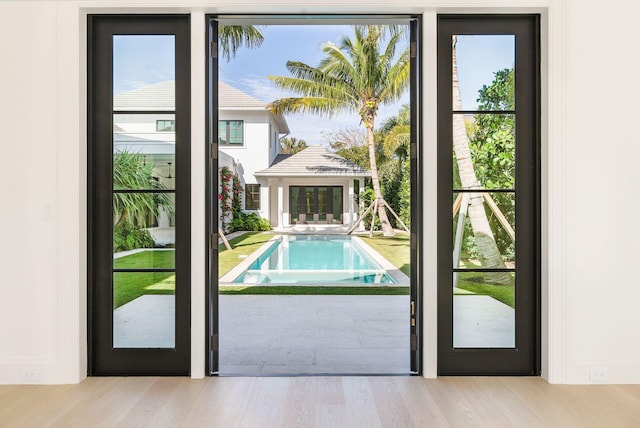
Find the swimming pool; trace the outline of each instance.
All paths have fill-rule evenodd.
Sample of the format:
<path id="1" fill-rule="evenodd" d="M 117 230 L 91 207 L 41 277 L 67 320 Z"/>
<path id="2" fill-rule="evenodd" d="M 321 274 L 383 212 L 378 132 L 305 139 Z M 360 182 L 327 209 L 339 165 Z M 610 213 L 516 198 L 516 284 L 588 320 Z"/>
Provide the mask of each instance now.
<path id="1" fill-rule="evenodd" d="M 318 284 L 316 283 L 345 285 L 364 284 L 396 284 L 395 279 L 391 276 L 367 254 L 366 250 L 360 246 L 358 242 L 350 236 L 318 235 L 284 235 L 273 242 L 271 246 L 262 254 L 239 276 L 232 282 L 250 284 Z"/>

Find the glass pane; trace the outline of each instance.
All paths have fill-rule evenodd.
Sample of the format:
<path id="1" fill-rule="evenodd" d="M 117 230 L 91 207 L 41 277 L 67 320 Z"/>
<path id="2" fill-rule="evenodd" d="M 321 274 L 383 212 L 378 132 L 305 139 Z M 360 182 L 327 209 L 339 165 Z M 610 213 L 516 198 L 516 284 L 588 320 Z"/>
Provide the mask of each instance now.
<path id="1" fill-rule="evenodd" d="M 299 222 L 299 206 L 300 202 L 299 197 L 299 187 L 295 186 L 289 186 L 290 197 L 290 201 L 289 205 L 290 213 L 290 223 L 295 224 Z"/>
<path id="2" fill-rule="evenodd" d="M 458 348 L 515 348 L 515 273 L 508 273 L 512 279 L 508 284 L 496 285 L 487 280 L 487 276 L 495 275 L 491 273 L 473 272 L 466 272 L 462 273 L 454 273 L 453 302 L 453 347 Z"/>
<path id="3" fill-rule="evenodd" d="M 171 193 L 113 193 L 113 238 L 114 268 L 174 268 L 174 251 L 161 252 L 158 250 L 172 250 L 175 246 L 175 195 Z M 135 253 L 136 257 L 121 258 Z M 118 264 L 131 264 L 126 266 Z"/>
<path id="4" fill-rule="evenodd" d="M 337 187 L 333 187 L 333 222 L 340 224 L 342 223 L 343 205 L 343 188 L 339 186 Z"/>
<path id="5" fill-rule="evenodd" d="M 515 193 L 487 193 L 473 192 L 461 193 L 453 192 L 453 267 L 474 269 L 483 268 L 495 269 L 500 268 L 515 268 Z M 501 283 L 510 281 L 501 273 L 495 273 L 493 279 Z"/>
<path id="6" fill-rule="evenodd" d="M 515 35 L 458 35 L 453 37 L 453 110 L 513 110 L 515 105 L 514 76 L 515 54 Z"/>
<path id="7" fill-rule="evenodd" d="M 471 115 L 453 114 L 453 177 L 454 189 L 515 189 L 515 116 L 510 114 L 481 114 Z"/>
<path id="8" fill-rule="evenodd" d="M 113 76 L 114 110 L 175 110 L 174 86 L 175 76 L 175 35 L 114 35 L 113 40 Z"/>
<path id="9" fill-rule="evenodd" d="M 113 165 L 114 189 L 118 190 L 127 189 L 131 190 L 154 189 L 174 189 L 176 172 L 175 153 L 175 131 L 155 131 L 160 127 L 165 127 L 175 126 L 174 115 L 115 114 L 114 119 L 113 148 Z M 161 116 L 165 119 L 156 119 Z"/>
<path id="10" fill-rule="evenodd" d="M 318 187 L 318 219 L 323 222 L 327 221 L 327 206 L 328 202 L 327 197 L 327 187 Z"/>
<path id="11" fill-rule="evenodd" d="M 314 221 L 315 205 L 315 200 L 314 196 L 315 190 L 313 187 L 305 187 L 304 196 L 304 213 L 306 213 L 305 219 L 306 223 L 311 223 Z"/>
<path id="12" fill-rule="evenodd" d="M 221 120 L 218 124 L 219 127 L 218 132 L 218 140 L 220 145 L 243 145 L 243 121 L 235 120 Z"/>
<path id="13" fill-rule="evenodd" d="M 113 322 L 113 346 L 117 348 L 173 348 L 175 344 L 175 274 L 162 272 L 113 272 L 113 299 L 114 303 Z"/>

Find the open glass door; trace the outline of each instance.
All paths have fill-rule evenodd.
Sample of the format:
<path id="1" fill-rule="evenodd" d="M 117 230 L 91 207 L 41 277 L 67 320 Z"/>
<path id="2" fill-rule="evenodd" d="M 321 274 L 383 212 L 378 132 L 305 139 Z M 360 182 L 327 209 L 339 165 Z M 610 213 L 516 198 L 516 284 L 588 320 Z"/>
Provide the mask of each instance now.
<path id="1" fill-rule="evenodd" d="M 404 15 L 374 16 L 327 16 L 223 15 L 208 17 L 208 140 L 209 145 L 207 205 L 210 244 L 208 302 L 209 374 L 225 375 L 324 374 L 420 374 L 421 229 L 422 225 L 420 122 L 420 17 Z M 359 91 L 357 102 L 344 108 L 344 122 L 334 118 L 319 120 L 306 112 L 279 111 L 274 103 L 283 92 L 272 91 L 278 73 L 285 80 L 298 61 L 315 68 L 328 53 L 329 42 L 343 50 L 344 58 L 354 64 L 354 78 L 370 75 L 360 70 L 379 67 L 374 82 L 360 82 L 372 91 L 360 90 L 351 78 L 339 84 L 338 68 L 326 72 L 342 90 Z M 246 45 L 230 58 L 231 34 L 249 34 L 256 25 L 264 36 L 264 44 Z M 336 134 L 330 143 L 319 141 L 323 134 L 336 130 L 339 123 L 351 123 L 362 138 L 346 141 Z M 243 123 L 245 137 L 233 143 L 220 136 L 222 122 Z M 346 39 L 360 40 L 364 50 L 380 50 L 366 61 L 349 50 Z M 375 124 L 364 126 L 360 111 L 377 114 L 376 100 L 364 99 L 373 92 L 383 99 Z M 273 230 L 239 228 L 245 218 L 266 221 Z M 259 201 L 249 210 L 246 203 L 248 186 L 261 186 Z M 236 179 L 246 191 L 241 197 L 229 184 Z M 375 148 L 386 134 L 389 143 L 384 154 Z M 224 246 L 219 231 L 230 234 L 230 247 Z M 239 211 L 236 215 L 229 208 L 237 196 Z M 368 233 L 374 216 L 376 231 Z M 277 59 L 279 67 L 267 69 Z M 380 231 L 380 225 L 395 231 Z M 322 98 L 333 98 L 329 90 Z"/>

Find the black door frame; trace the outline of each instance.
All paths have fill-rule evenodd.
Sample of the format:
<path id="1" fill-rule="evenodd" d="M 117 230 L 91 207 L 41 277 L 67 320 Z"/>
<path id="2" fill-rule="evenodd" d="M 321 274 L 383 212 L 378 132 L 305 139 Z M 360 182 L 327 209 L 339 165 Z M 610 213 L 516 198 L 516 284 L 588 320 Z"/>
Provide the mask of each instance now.
<path id="1" fill-rule="evenodd" d="M 422 375 L 422 322 L 423 268 L 422 264 L 423 244 L 422 191 L 423 187 L 422 128 L 420 119 L 422 110 L 421 90 L 422 86 L 422 48 L 421 44 L 422 16 L 410 14 L 386 14 L 382 15 L 362 14 L 333 14 L 329 15 L 317 14 L 308 15 L 292 14 L 260 14 L 250 15 L 228 14 L 205 14 L 207 33 L 206 56 L 206 92 L 207 96 L 206 111 L 206 141 L 208 155 L 206 161 L 206 234 L 209 238 L 207 244 L 207 262 L 205 359 L 206 363 L 205 372 L 207 376 L 217 375 L 219 358 L 218 301 L 218 249 L 217 226 L 218 210 L 216 194 L 219 182 L 218 171 L 217 139 L 218 105 L 216 96 L 218 77 L 218 20 L 225 19 L 260 21 L 260 19 L 295 20 L 302 21 L 343 20 L 347 24 L 351 21 L 407 19 L 410 29 L 411 56 L 410 85 L 410 107 L 411 111 L 410 142 L 411 190 L 411 227 L 410 261 L 411 267 L 410 307 L 406 309 L 410 314 L 410 369 L 412 375 Z"/>
<path id="2" fill-rule="evenodd" d="M 88 375 L 190 375 L 191 342 L 190 337 L 191 250 L 190 115 L 190 15 L 89 15 L 88 22 L 88 248 Z M 113 136 L 113 35 L 135 35 L 174 35 L 176 44 L 175 97 L 176 143 L 175 156 L 175 203 L 178 208 L 175 215 L 176 241 L 175 272 L 176 278 L 175 301 L 175 348 L 113 348 L 113 267 L 112 198 L 114 193 L 112 184 Z M 142 272 L 154 269 L 136 269 Z"/>
<path id="3" fill-rule="evenodd" d="M 438 20 L 438 230 L 438 375 L 540 375 L 540 217 L 540 56 L 539 15 L 439 15 Z M 453 348 L 453 319 L 452 266 L 453 240 L 451 207 L 453 194 L 452 127 L 452 35 L 484 35 L 502 34 L 515 35 L 516 117 L 516 255 L 516 348 Z"/>

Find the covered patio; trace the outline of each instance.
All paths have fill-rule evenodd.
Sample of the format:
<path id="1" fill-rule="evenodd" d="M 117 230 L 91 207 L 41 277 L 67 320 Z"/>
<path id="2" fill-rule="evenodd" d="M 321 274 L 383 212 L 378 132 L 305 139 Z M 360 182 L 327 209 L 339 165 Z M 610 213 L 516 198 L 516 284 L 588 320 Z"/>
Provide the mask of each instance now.
<path id="1" fill-rule="evenodd" d="M 330 152 L 324 146 L 311 146 L 295 154 L 279 154 L 269 168 L 254 172 L 264 191 L 262 198 L 268 207 L 272 227 L 279 230 L 287 228 L 309 228 L 309 225 L 342 225 L 351 227 L 357 219 L 359 208 L 359 193 L 364 187 L 364 179 L 371 177 L 371 172 L 350 161 Z"/>

